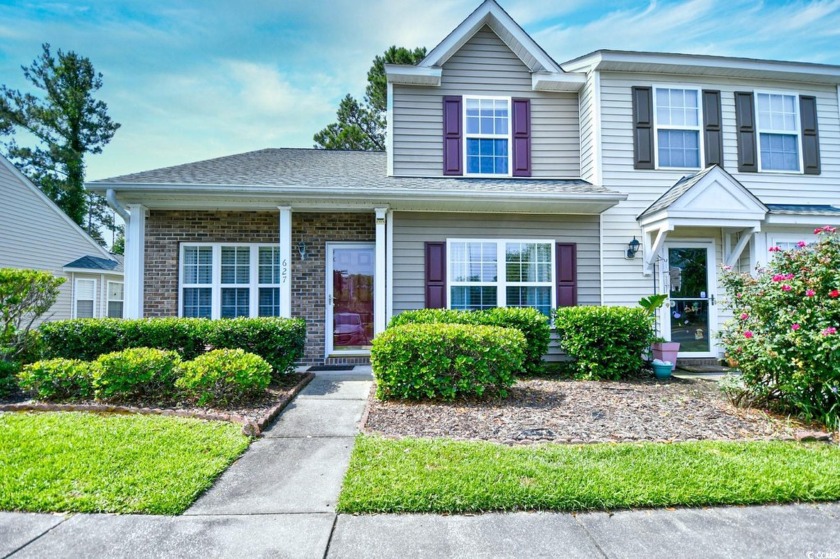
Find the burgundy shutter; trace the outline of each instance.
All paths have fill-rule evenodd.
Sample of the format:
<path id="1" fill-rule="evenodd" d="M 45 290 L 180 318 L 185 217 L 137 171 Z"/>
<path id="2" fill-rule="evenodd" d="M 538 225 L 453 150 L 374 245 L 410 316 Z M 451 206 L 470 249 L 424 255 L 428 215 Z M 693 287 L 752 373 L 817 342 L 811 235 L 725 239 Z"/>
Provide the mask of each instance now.
<path id="1" fill-rule="evenodd" d="M 736 125 L 738 150 L 738 171 L 743 172 L 758 172 L 754 103 L 754 97 L 752 92 L 735 92 Z"/>
<path id="2" fill-rule="evenodd" d="M 425 242 L 425 308 L 446 308 L 446 242 Z"/>
<path id="3" fill-rule="evenodd" d="M 462 141 L 462 96 L 443 96 L 443 175 L 463 175 L 463 167 L 462 160 L 463 154 Z"/>
<path id="4" fill-rule="evenodd" d="M 531 153 L 530 138 L 531 134 L 530 99 L 518 99 L 514 98 L 512 101 L 512 157 L 513 163 L 512 172 L 513 176 L 524 177 L 531 177 Z"/>
<path id="5" fill-rule="evenodd" d="M 800 96 L 800 111 L 802 135 L 803 160 L 804 164 L 803 174 L 818 175 L 821 173 L 819 140 L 818 133 L 816 97 L 812 96 Z"/>
<path id="6" fill-rule="evenodd" d="M 632 101 L 634 136 L 634 169 L 654 169 L 652 113 L 652 91 L 650 87 L 632 87 Z"/>
<path id="7" fill-rule="evenodd" d="M 703 108 L 704 143 L 705 153 L 705 166 L 717 165 L 723 168 L 723 150 L 721 116 L 721 95 L 720 91 L 702 90 Z"/>
<path id="8" fill-rule="evenodd" d="M 557 307 L 573 306 L 577 306 L 577 281 L 576 258 L 576 244 L 572 243 L 556 243 L 556 289 Z"/>

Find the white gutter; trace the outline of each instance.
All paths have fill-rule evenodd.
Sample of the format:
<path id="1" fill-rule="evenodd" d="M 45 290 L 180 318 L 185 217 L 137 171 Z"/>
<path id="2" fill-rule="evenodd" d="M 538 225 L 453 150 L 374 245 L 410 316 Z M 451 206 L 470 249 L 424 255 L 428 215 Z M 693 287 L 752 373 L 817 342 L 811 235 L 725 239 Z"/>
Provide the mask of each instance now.
<path id="1" fill-rule="evenodd" d="M 120 202 L 116 198 L 116 191 L 112 188 L 107 188 L 105 197 L 108 204 L 127 224 L 130 219 L 130 214 Z"/>

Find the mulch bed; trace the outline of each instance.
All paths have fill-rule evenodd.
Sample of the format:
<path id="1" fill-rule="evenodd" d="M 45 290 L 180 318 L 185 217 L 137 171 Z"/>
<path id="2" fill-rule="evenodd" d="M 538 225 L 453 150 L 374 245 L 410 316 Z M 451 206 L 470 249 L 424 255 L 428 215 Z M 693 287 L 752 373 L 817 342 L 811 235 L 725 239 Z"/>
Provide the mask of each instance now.
<path id="1" fill-rule="evenodd" d="M 392 437 L 445 437 L 464 440 L 482 440 L 513 444 L 545 442 L 578 443 L 601 442 L 725 440 L 826 440 L 830 436 L 818 428 L 756 410 L 737 408 L 730 404 L 713 381 L 673 379 L 665 381 L 643 378 L 624 382 L 603 382 L 545 379 L 524 379 L 517 382 L 507 399 L 492 398 L 463 400 L 446 403 L 434 401 L 411 402 L 378 400 L 371 394 L 363 428 L 365 432 Z"/>
<path id="2" fill-rule="evenodd" d="M 0 412 L 7 411 L 82 411 L 102 413 L 128 413 L 151 414 L 228 421 L 242 425 L 244 435 L 258 436 L 288 404 L 315 376 L 311 373 L 292 373 L 285 376 L 281 381 L 273 383 L 262 395 L 249 401 L 225 408 L 196 407 L 184 402 L 177 403 L 150 401 L 131 402 L 130 404 L 112 404 L 95 401 L 83 401 L 71 403 L 52 403 L 27 400 L 19 392 L 6 399 L 0 399 Z"/>

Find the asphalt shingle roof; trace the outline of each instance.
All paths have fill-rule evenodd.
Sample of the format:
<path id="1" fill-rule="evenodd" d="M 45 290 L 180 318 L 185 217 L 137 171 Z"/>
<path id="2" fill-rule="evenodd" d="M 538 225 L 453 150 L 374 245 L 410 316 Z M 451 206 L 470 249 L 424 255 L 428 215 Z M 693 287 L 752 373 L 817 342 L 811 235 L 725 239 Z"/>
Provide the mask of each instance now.
<path id="1" fill-rule="evenodd" d="M 393 190 L 428 191 L 442 191 L 507 192 L 573 194 L 618 194 L 613 191 L 579 179 L 479 178 L 445 177 L 388 177 L 386 153 L 381 152 L 342 151 L 281 148 L 266 149 L 110 178 L 90 183 L 96 185 L 114 184 L 122 186 L 134 184 L 155 185 L 256 186 L 298 187 L 304 191 L 307 187 L 345 189 L 349 192 Z"/>
<path id="2" fill-rule="evenodd" d="M 87 255 L 65 265 L 66 268 L 88 269 L 92 270 L 103 271 L 122 272 L 122 265 L 121 258 L 113 260 Z"/>
<path id="3" fill-rule="evenodd" d="M 836 216 L 840 215 L 840 207 L 828 205 L 785 204 L 766 204 L 771 213 L 775 214 L 794 215 L 819 215 Z"/>

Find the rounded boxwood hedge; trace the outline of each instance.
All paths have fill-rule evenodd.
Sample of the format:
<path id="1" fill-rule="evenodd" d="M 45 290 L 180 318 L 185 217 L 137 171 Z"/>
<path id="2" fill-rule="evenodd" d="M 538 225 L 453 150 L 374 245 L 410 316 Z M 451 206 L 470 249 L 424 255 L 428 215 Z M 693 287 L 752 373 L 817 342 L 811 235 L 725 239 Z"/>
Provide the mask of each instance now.
<path id="1" fill-rule="evenodd" d="M 56 401 L 83 400 L 92 397 L 94 392 L 92 380 L 93 363 L 74 359 L 57 358 L 39 361 L 24 366 L 22 370 L 17 374 L 18 384 L 23 391 L 31 393 L 38 400 Z"/>
<path id="2" fill-rule="evenodd" d="M 466 324 L 512 328 L 520 331 L 525 336 L 524 360 L 522 372 L 529 374 L 540 374 L 543 370 L 542 357 L 548 352 L 550 337 L 549 318 L 534 308 L 494 308 L 481 311 L 465 311 L 445 309 L 427 309 L 403 312 L 393 317 L 389 325 L 391 327 L 407 324 Z"/>
<path id="3" fill-rule="evenodd" d="M 108 400 L 139 400 L 150 397 L 168 399 L 174 397 L 174 386 L 181 360 L 177 352 L 150 348 L 131 348 L 125 350 L 101 355 L 93 364 L 92 374 L 94 391 L 97 399 Z"/>
<path id="4" fill-rule="evenodd" d="M 408 324 L 390 327 L 374 339 L 371 352 L 371 361 L 376 383 L 376 396 L 381 399 L 407 399 L 440 398 L 448 401 L 460 396 L 481 395 L 493 390 L 503 397 L 507 395 L 506 389 L 514 384 L 516 372 L 522 369 L 526 343 L 524 335 L 516 329 L 485 325 L 436 324 Z"/>
<path id="5" fill-rule="evenodd" d="M 180 375 L 175 385 L 200 406 L 208 404 L 227 404 L 240 401 L 263 391 L 270 385 L 272 368 L 265 360 L 254 354 L 238 349 L 220 349 L 209 352 L 181 365 Z"/>

